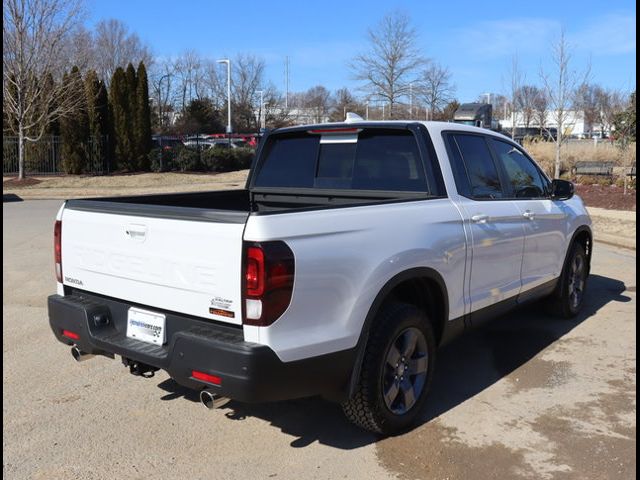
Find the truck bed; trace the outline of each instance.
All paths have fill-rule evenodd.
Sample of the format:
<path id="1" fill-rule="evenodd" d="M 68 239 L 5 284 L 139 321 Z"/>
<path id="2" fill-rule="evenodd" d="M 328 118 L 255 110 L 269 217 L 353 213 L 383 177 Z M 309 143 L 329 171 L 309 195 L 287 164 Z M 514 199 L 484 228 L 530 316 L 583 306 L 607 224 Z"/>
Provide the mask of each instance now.
<path id="1" fill-rule="evenodd" d="M 87 211 L 160 218 L 177 218 L 228 223 L 244 223 L 250 213 L 285 213 L 301 209 L 321 209 L 350 206 L 356 206 L 414 199 L 424 199 L 426 195 L 397 192 L 375 192 L 322 191 L 315 189 L 300 189 L 288 191 L 284 189 L 264 189 L 258 190 L 237 189 L 231 190 L 113 197 L 106 197 L 89 199 L 69 200 L 66 206 L 71 209 Z"/>

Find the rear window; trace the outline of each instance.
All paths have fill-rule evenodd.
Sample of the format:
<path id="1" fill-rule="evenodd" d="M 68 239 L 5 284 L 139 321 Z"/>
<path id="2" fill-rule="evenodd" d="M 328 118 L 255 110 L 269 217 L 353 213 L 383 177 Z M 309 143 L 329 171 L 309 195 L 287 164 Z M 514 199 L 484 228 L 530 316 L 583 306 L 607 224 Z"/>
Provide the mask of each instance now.
<path id="1" fill-rule="evenodd" d="M 254 183 L 254 187 L 278 187 L 402 191 L 426 192 L 427 188 L 424 169 L 414 135 L 409 131 L 404 130 L 368 129 L 350 137 L 312 134 L 304 132 L 277 135 L 270 138 L 263 154 L 263 158 Z"/>

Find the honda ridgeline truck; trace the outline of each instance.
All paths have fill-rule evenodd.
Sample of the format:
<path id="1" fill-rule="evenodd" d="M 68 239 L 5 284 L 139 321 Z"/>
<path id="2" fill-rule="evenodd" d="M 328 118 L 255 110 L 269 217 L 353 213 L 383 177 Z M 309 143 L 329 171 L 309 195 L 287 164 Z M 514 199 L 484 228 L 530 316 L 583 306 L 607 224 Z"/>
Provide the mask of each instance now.
<path id="1" fill-rule="evenodd" d="M 400 121 L 375 123 L 349 119 L 343 123 L 285 128 L 273 131 L 261 142 L 244 189 L 224 191 L 67 200 L 59 211 L 55 225 L 55 265 L 58 292 L 47 299 L 50 325 L 58 340 L 70 346 L 78 361 L 97 355 L 120 357 L 133 374 L 148 376 L 162 368 L 179 384 L 200 391 L 201 401 L 211 408 L 230 398 L 245 402 L 263 402 L 317 395 L 342 403 L 346 415 L 360 427 L 388 435 L 412 427 L 426 399 L 435 368 L 437 347 L 464 330 L 528 301 L 545 297 L 555 304 L 554 310 L 567 318 L 576 315 L 583 305 L 592 249 L 591 221 L 571 182 L 549 179 L 521 146 L 490 130 L 452 123 Z"/>

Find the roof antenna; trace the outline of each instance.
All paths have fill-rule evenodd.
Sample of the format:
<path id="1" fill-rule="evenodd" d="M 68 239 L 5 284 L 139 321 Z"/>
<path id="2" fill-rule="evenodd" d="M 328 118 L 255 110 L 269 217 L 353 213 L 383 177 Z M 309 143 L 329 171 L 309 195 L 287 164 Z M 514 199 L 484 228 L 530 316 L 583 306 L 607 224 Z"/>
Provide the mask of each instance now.
<path id="1" fill-rule="evenodd" d="M 357 114 L 353 112 L 347 112 L 346 114 L 345 123 L 354 123 L 363 122 L 364 120 L 362 117 Z"/>

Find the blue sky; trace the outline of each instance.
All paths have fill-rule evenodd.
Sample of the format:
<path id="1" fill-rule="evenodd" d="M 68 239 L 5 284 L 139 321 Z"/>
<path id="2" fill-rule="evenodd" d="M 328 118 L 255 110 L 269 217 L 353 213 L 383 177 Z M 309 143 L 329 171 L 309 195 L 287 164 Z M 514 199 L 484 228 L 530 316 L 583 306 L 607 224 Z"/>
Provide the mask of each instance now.
<path id="1" fill-rule="evenodd" d="M 573 64 L 577 71 L 591 64 L 591 81 L 628 92 L 636 87 L 636 13 L 635 2 L 610 0 L 606 2 L 586 0 L 577 2 L 554 0 L 481 2 L 476 0 L 452 1 L 335 1 L 307 2 L 298 0 L 225 2 L 220 0 L 174 2 L 162 0 L 88 0 L 88 27 L 102 19 L 115 18 L 123 21 L 147 43 L 157 57 L 172 57 L 189 48 L 213 59 L 241 53 L 253 53 L 265 58 L 267 77 L 280 89 L 284 90 L 284 58 L 290 58 L 290 91 L 301 91 L 320 83 L 332 90 L 345 86 L 352 88 L 358 87 L 346 65 L 353 54 L 366 50 L 366 31 L 388 12 L 398 8 L 410 15 L 419 34 L 419 45 L 426 56 L 448 67 L 452 73 L 459 101 L 472 101 L 484 92 L 506 92 L 509 88 L 509 69 L 513 55 L 517 54 L 520 66 L 528 83 L 539 83 L 539 68 L 548 66 L 549 46 L 563 27 L 573 51 Z"/>

